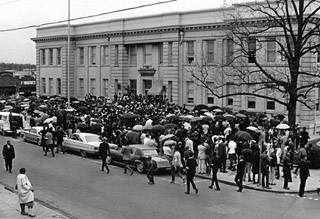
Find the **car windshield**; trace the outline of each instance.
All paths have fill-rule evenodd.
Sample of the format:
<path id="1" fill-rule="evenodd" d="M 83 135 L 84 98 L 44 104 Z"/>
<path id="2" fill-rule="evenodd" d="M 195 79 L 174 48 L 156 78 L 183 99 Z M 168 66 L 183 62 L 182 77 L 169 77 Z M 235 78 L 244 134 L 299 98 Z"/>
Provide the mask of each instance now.
<path id="1" fill-rule="evenodd" d="M 89 135 L 91 136 L 85 136 L 86 141 L 89 142 L 99 141 L 99 136 L 93 136 Z"/>
<path id="2" fill-rule="evenodd" d="M 154 149 L 147 149 L 143 150 L 144 157 L 145 156 L 158 155 L 157 151 Z"/>

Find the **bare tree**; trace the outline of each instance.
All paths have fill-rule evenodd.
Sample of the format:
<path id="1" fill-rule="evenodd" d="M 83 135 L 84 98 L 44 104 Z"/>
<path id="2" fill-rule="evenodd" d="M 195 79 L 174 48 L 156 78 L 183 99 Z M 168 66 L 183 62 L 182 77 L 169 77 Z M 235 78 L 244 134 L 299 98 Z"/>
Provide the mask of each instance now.
<path id="1" fill-rule="evenodd" d="M 288 111 L 288 121 L 291 126 L 295 125 L 297 104 L 299 102 L 304 106 L 310 109 L 315 108 L 315 101 L 310 98 L 311 94 L 320 82 L 320 76 L 314 66 L 316 59 L 314 53 L 318 53 L 320 46 L 319 34 L 320 18 L 318 13 L 320 9 L 320 0 L 264 0 L 241 4 L 233 5 L 234 9 L 232 14 L 225 18 L 225 23 L 228 28 L 226 34 L 228 39 L 232 41 L 234 45 L 233 61 L 227 66 L 219 65 L 215 71 L 216 75 L 210 77 L 216 78 L 217 72 L 221 73 L 221 69 L 230 69 L 222 73 L 228 79 L 222 80 L 220 79 L 215 81 L 215 86 L 209 90 L 219 98 L 224 98 L 239 95 L 247 95 L 270 100 L 278 103 L 286 107 Z M 193 77 L 204 85 L 209 77 L 203 66 L 199 68 L 197 77 L 193 73 Z M 221 93 L 222 88 L 231 85 L 234 87 L 235 93 Z M 202 74 L 202 78 L 198 76 Z"/>

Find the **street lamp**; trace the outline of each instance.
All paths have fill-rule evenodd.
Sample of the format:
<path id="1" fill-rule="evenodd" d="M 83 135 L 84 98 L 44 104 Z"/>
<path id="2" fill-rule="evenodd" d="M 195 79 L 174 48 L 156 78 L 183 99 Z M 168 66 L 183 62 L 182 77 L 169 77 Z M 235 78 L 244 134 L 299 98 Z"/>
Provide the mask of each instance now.
<path id="1" fill-rule="evenodd" d="M 70 0 L 68 0 L 68 34 L 67 51 L 67 91 L 68 105 L 68 109 L 70 106 Z"/>

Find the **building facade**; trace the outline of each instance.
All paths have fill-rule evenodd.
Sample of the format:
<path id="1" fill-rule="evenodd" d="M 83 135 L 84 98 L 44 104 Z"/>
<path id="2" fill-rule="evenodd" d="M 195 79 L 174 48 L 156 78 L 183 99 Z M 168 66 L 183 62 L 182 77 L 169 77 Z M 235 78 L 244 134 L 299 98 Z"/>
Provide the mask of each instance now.
<path id="1" fill-rule="evenodd" d="M 136 94 L 162 95 L 171 102 L 186 106 L 190 108 L 198 104 L 215 105 L 232 108 L 236 111 L 243 109 L 258 112 L 266 112 L 270 114 L 287 114 L 285 107 L 273 101 L 261 99 L 254 97 L 240 96 L 217 99 L 209 90 L 197 85 L 197 81 L 191 76 L 195 71 L 199 71 L 198 61 L 204 56 L 207 60 L 206 65 L 210 66 L 216 63 L 227 63 L 234 48 L 232 43 L 228 40 L 225 32 L 226 28 L 223 18 L 226 12 L 232 13 L 233 8 L 229 9 L 215 9 L 178 13 L 171 13 L 149 16 L 113 20 L 102 22 L 74 25 L 70 26 L 70 49 L 68 54 L 68 29 L 66 25 L 62 25 L 38 28 L 36 37 L 32 39 L 36 44 L 37 62 L 37 95 L 59 95 L 67 97 L 69 91 L 71 96 L 82 99 L 89 93 L 96 96 L 103 96 L 113 99 L 114 95 L 124 94 L 129 90 Z M 297 122 L 310 128 L 312 124 L 316 124 L 318 113 L 299 105 L 297 112 Z M 256 58 L 266 59 L 266 64 L 272 67 L 279 61 L 274 46 L 268 44 L 264 50 L 256 54 Z M 304 60 L 303 68 L 314 68 L 317 64 L 317 54 L 310 54 Z M 221 93 L 231 93 L 235 91 L 228 87 L 223 89 Z M 312 97 L 318 99 L 318 90 L 315 90 Z M 226 78 L 223 80 L 232 80 L 232 78 Z M 228 71 L 227 66 L 223 71 Z"/>

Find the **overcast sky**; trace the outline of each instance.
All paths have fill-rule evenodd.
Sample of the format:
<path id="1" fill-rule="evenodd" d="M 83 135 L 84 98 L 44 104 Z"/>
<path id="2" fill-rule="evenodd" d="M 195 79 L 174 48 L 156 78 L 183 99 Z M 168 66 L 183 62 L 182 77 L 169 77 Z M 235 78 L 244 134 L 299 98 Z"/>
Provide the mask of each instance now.
<path id="1" fill-rule="evenodd" d="M 68 16 L 68 0 L 0 0 L 0 62 L 25 63 L 36 64 L 35 56 L 36 54 L 35 47 L 35 43 L 29 39 L 36 36 L 36 28 L 32 28 L 13 31 L 3 32 L 3 30 L 28 26 L 39 25 L 49 22 L 67 20 Z M 224 0 L 176 0 L 178 1 L 133 10 L 110 15 L 106 15 L 94 18 L 82 20 L 77 22 L 84 23 L 96 21 L 107 20 L 120 17 L 127 17 L 151 14 L 156 14 L 174 11 L 184 11 L 202 9 L 222 7 Z M 93 15 L 143 5 L 166 1 L 168 0 L 70 0 L 71 4 L 71 19 L 79 17 Z M 228 4 L 247 1 L 245 0 L 227 0 Z M 70 23 L 75 25 L 75 22 Z"/>

